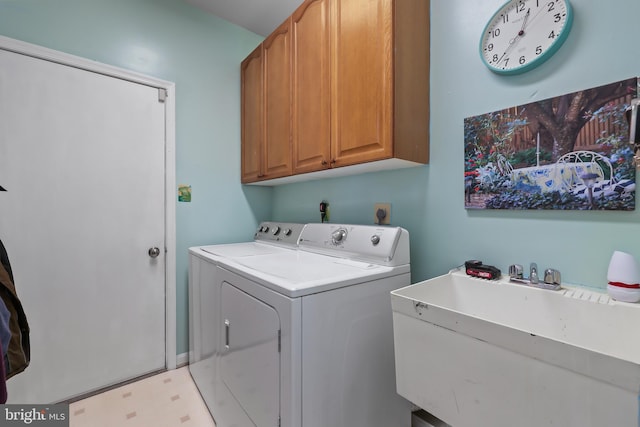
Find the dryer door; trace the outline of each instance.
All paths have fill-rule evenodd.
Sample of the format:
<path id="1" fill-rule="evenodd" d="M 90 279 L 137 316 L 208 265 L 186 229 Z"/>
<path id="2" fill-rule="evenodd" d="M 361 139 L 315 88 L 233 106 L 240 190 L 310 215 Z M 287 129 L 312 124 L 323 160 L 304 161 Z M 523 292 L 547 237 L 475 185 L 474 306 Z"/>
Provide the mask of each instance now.
<path id="1" fill-rule="evenodd" d="M 272 307 L 233 286 L 227 282 L 223 282 L 221 292 L 221 302 L 223 321 L 221 338 L 224 340 L 221 361 L 221 376 L 226 386 L 257 427 L 272 427 L 278 425 L 280 401 L 280 358 L 279 339 L 280 321 L 277 311 Z"/>

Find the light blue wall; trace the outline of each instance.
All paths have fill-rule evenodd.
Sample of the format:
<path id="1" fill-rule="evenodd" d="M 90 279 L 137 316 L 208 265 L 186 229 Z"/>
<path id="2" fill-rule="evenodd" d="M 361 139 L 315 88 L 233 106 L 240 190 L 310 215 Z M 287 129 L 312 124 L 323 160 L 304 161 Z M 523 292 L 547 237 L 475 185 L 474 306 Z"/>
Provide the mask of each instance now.
<path id="1" fill-rule="evenodd" d="M 411 241 L 413 281 L 418 281 L 442 274 L 470 259 L 481 259 L 506 271 L 509 264 L 536 261 L 540 269 L 554 267 L 561 271 L 565 282 L 604 288 L 606 284 L 606 271 L 611 254 L 615 249 L 630 252 L 640 259 L 640 206 L 633 212 L 489 211 L 465 210 L 463 199 L 463 118 L 547 98 L 640 75 L 640 51 L 637 45 L 640 4 L 637 0 L 619 0 L 613 3 L 594 0 L 570 0 L 576 13 L 571 35 L 559 52 L 541 67 L 521 76 L 500 77 L 489 72 L 481 63 L 478 52 L 479 38 L 486 22 L 505 0 L 431 0 L 431 160 L 429 165 L 415 169 L 283 186 L 274 190 L 274 218 L 283 220 L 318 221 L 317 204 L 324 197 L 330 202 L 332 222 L 371 223 L 374 202 L 392 202 L 392 223 L 409 229 Z"/>
<path id="2" fill-rule="evenodd" d="M 257 222 L 268 218 L 271 213 L 270 188 L 243 188 L 240 184 L 240 106 L 239 63 L 262 41 L 261 37 L 176 0 L 0 0 L 0 34 L 6 36 L 171 81 L 176 82 L 176 171 L 178 183 L 190 184 L 193 189 L 193 202 L 177 204 L 177 354 L 188 351 L 187 282 L 187 248 L 197 244 L 246 240 L 251 239 Z"/>

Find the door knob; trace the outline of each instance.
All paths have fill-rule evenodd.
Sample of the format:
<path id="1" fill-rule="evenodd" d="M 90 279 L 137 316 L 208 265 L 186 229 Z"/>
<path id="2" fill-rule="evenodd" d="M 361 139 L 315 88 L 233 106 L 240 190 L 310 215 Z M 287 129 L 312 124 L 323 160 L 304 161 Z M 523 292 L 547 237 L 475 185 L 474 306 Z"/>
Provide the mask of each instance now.
<path id="1" fill-rule="evenodd" d="M 153 248 L 149 248 L 148 253 L 151 258 L 155 258 L 159 256 L 160 252 L 160 249 L 157 247 L 151 247 Z"/>

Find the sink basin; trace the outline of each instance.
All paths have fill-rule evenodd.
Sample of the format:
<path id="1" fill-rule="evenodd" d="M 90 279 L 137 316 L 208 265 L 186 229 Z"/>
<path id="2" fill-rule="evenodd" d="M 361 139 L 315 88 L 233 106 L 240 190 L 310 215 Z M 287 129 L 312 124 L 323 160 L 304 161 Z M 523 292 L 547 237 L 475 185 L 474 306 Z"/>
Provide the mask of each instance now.
<path id="1" fill-rule="evenodd" d="M 640 305 L 614 301 L 604 294 L 582 288 L 566 286 L 557 291 L 539 289 L 509 282 L 508 278 L 492 281 L 469 277 L 459 269 L 448 274 L 393 291 L 391 295 L 393 314 L 397 390 L 401 395 L 454 427 L 498 427 L 554 425 L 563 427 L 580 426 L 638 426 L 640 393 Z"/>

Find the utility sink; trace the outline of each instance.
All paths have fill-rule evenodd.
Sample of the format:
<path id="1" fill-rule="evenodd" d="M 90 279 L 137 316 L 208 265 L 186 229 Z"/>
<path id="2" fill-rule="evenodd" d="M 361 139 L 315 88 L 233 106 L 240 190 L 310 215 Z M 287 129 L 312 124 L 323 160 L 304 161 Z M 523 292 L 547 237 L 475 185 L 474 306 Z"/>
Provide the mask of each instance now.
<path id="1" fill-rule="evenodd" d="M 640 426 L 640 305 L 614 301 L 605 294 L 577 287 L 564 286 L 558 291 L 540 289 L 512 283 L 506 277 L 491 281 L 467 276 L 463 270 L 453 270 L 448 274 L 393 291 L 392 299 L 397 391 L 401 395 L 454 427 L 520 427 L 550 425 L 563 427 Z"/>

